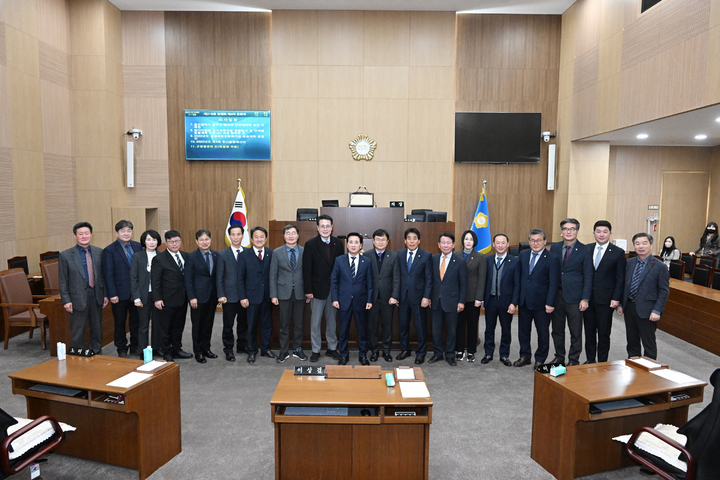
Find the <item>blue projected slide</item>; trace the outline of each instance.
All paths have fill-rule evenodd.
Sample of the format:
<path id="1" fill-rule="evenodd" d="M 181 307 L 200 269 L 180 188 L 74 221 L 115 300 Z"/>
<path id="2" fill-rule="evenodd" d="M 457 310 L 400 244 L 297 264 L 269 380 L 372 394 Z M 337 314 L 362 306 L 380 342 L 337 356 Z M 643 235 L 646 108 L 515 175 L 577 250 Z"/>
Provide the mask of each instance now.
<path id="1" fill-rule="evenodd" d="M 185 148 L 187 160 L 271 160 L 271 137 L 270 133 L 271 119 L 269 111 L 222 111 L 200 110 L 185 110 Z"/>

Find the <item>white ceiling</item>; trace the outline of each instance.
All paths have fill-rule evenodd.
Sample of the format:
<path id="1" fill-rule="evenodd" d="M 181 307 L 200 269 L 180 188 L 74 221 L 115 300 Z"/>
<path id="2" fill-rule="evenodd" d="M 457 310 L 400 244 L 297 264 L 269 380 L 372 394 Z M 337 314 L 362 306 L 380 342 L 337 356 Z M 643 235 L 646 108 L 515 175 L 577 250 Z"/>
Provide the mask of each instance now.
<path id="1" fill-rule="evenodd" d="M 645 123 L 582 139 L 582 141 L 606 141 L 613 145 L 660 146 L 715 146 L 720 145 L 720 117 L 720 104 L 711 106 Z M 693 137 L 699 134 L 707 135 L 706 140 L 697 140 Z M 647 134 L 648 138 L 643 140 L 637 138 L 637 134 Z"/>
<path id="2" fill-rule="evenodd" d="M 283 10 L 385 10 L 408 11 L 446 11 L 476 13 L 533 14 L 561 14 L 577 0 L 108 0 L 121 10 L 160 11 L 260 11 Z"/>

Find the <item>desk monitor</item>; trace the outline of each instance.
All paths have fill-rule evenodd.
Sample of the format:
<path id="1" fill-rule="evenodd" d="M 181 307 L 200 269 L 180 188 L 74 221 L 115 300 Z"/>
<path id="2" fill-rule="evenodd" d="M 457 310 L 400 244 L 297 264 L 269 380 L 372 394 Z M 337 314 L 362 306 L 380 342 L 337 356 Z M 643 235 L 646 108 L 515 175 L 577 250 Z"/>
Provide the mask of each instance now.
<path id="1" fill-rule="evenodd" d="M 185 110 L 185 158 L 190 161 L 195 160 L 271 160 L 271 118 L 270 111 L 245 111 Z"/>
<path id="2" fill-rule="evenodd" d="M 318 209 L 314 208 L 298 208 L 296 212 L 296 221 L 316 221 L 318 214 Z"/>
<path id="3" fill-rule="evenodd" d="M 427 212 L 432 212 L 432 209 L 412 209 L 411 214 L 414 215 L 421 215 L 424 217 Z"/>
<path id="4" fill-rule="evenodd" d="M 425 219 L 426 222 L 447 222 L 447 212 L 441 212 L 433 211 L 431 212 L 426 212 Z"/>
<path id="5" fill-rule="evenodd" d="M 322 207 L 339 207 L 339 200 L 322 200 Z"/>

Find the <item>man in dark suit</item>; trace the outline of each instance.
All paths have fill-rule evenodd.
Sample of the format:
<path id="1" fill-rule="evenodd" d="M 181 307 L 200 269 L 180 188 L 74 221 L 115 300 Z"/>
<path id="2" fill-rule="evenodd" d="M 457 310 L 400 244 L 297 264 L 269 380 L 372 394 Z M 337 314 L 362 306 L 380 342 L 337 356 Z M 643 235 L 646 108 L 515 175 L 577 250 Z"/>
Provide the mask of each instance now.
<path id="1" fill-rule="evenodd" d="M 243 252 L 242 242 L 244 234 L 244 228 L 240 225 L 233 225 L 228 228 L 228 237 L 230 238 L 231 246 L 218 253 L 217 278 L 216 276 L 218 301 L 222 305 L 223 315 L 223 328 L 222 332 L 223 348 L 227 361 L 236 361 L 233 349 L 235 345 L 235 339 L 233 335 L 233 325 L 236 325 L 237 343 L 237 353 L 247 353 L 247 310 L 241 306 L 238 287 L 238 275 L 237 270 L 239 255 Z"/>
<path id="2" fill-rule="evenodd" d="M 241 306 L 247 309 L 248 327 L 248 363 L 254 363 L 258 349 L 257 340 L 259 326 L 260 328 L 260 350 L 261 356 L 276 358 L 275 354 L 269 349 L 272 325 L 269 279 L 270 265 L 273 251 L 264 246 L 267 240 L 267 230 L 259 225 L 250 230 L 252 247 L 243 251 L 240 255 L 238 265 L 238 287 Z"/>
<path id="3" fill-rule="evenodd" d="M 370 264 L 370 260 L 359 254 L 362 247 L 362 238 L 359 233 L 351 232 L 346 237 L 348 256 L 338 257 L 335 262 L 331 276 L 331 290 L 332 306 L 339 310 L 339 350 L 341 357 L 338 361 L 339 366 L 347 364 L 349 359 L 348 342 L 351 317 L 355 318 L 358 340 L 359 358 L 362 365 L 370 365 L 367 356 L 367 332 L 366 311 L 372 308 L 371 300 L 373 293 L 373 277 Z"/>
<path id="4" fill-rule="evenodd" d="M 486 258 L 487 274 L 483 306 L 485 310 L 485 319 L 486 325 L 484 346 L 485 356 L 481 360 L 481 364 L 488 364 L 493 358 L 495 347 L 495 330 L 499 317 L 501 326 L 500 361 L 506 366 L 513 366 L 509 359 L 511 340 L 511 322 L 516 310 L 515 306 L 519 300 L 519 277 L 515 273 L 519 265 L 519 260 L 508 253 L 509 241 L 505 234 L 495 234 L 492 244 L 497 254 Z"/>
<path id="5" fill-rule="evenodd" d="M 632 240 L 637 256 L 631 258 L 627 261 L 625 277 L 625 285 L 623 293 L 623 300 L 617 312 L 625 315 L 625 319 L 628 357 L 634 357 L 643 355 L 652 359 L 657 359 L 656 329 L 669 295 L 669 271 L 662 261 L 655 258 L 651 255 L 653 237 L 646 233 L 638 233 L 633 236 Z"/>
<path id="6" fill-rule="evenodd" d="M 289 358 L 289 338 L 291 321 L 293 326 L 293 356 L 303 362 L 308 359 L 302 348 L 303 334 L 303 323 L 306 300 L 304 293 L 303 274 L 303 256 L 304 248 L 298 245 L 299 233 L 296 225 L 286 225 L 283 229 L 284 245 L 275 249 L 272 258 L 270 268 L 270 292 L 271 302 L 279 307 L 279 332 L 280 352 L 276 362 L 281 363 Z"/>
<path id="7" fill-rule="evenodd" d="M 85 333 L 86 325 L 90 326 L 90 341 L 89 346 L 90 354 L 101 354 L 102 342 L 102 310 L 108 303 L 108 299 L 105 293 L 104 280 L 102 274 L 102 249 L 90 245 L 92 238 L 92 225 L 87 222 L 81 222 L 74 225 L 73 231 L 77 244 L 59 254 L 59 288 L 63 307 L 69 314 L 71 337 L 70 348 L 80 351 L 85 348 Z"/>
<path id="8" fill-rule="evenodd" d="M 368 338 L 369 344 L 368 349 L 371 353 L 370 361 L 377 361 L 379 355 L 380 347 L 378 332 L 378 326 L 382 327 L 382 341 L 383 357 L 385 361 L 392 362 L 392 357 L 390 353 L 392 341 L 392 322 L 394 311 L 394 306 L 398 304 L 400 292 L 400 270 L 397 253 L 387 249 L 390 234 L 384 229 L 378 229 L 373 234 L 373 250 L 363 253 L 371 262 L 373 278 L 373 295 L 370 301 L 373 305 L 368 316 Z"/>
<path id="9" fill-rule="evenodd" d="M 457 321 L 458 313 L 464 310 L 467 291 L 467 269 L 465 260 L 460 256 L 454 253 L 455 239 L 454 235 L 448 231 L 440 235 L 438 244 L 441 253 L 432 256 L 433 270 L 431 305 L 432 309 L 433 341 L 434 356 L 428 362 L 434 363 L 445 358 L 449 365 L 456 366 L 455 350 Z M 443 348 L 443 327 L 445 327 L 446 341 Z"/>
<path id="10" fill-rule="evenodd" d="M 585 245 L 578 241 L 577 237 L 580 226 L 579 221 L 573 218 L 567 218 L 560 223 L 563 241 L 552 244 L 549 251 L 559 258 L 561 262 L 561 279 L 555 309 L 552 314 L 552 336 L 555 349 L 555 356 L 552 363 L 558 363 L 565 364 L 565 337 L 566 323 L 570 331 L 570 347 L 568 353 L 568 365 L 578 365 L 582 348 L 582 313 L 587 310 L 592 290 L 593 266 L 590 258 L 586 253 Z"/>
<path id="11" fill-rule="evenodd" d="M 188 260 L 188 254 L 180 250 L 182 241 L 180 233 L 175 230 L 167 230 L 164 235 L 167 248 L 164 252 L 159 253 L 152 259 L 151 277 L 152 298 L 158 311 L 158 321 L 153 320 L 153 328 L 157 327 L 160 341 L 159 350 L 165 360 L 170 361 L 177 358 L 186 359 L 193 356 L 182 349 L 182 336 L 186 320 L 187 306 L 187 300 L 184 277 L 185 266 Z"/>
<path id="12" fill-rule="evenodd" d="M 341 241 L 332 235 L 333 221 L 329 215 L 319 215 L 316 220 L 318 235 L 306 242 L 303 256 L 303 280 L 306 298 L 310 300 L 311 310 L 311 337 L 312 353 L 309 361 L 315 362 L 319 360 L 322 343 L 321 329 L 323 313 L 326 321 L 325 335 L 327 342 L 327 349 L 326 354 L 336 360 L 340 360 L 341 356 L 337 350 L 338 346 L 336 317 L 338 312 L 332 305 L 330 298 L 330 278 L 336 257 L 344 255 L 344 248 Z"/>
<path id="13" fill-rule="evenodd" d="M 115 226 L 116 240 L 105 248 L 102 253 L 103 273 L 106 289 L 106 294 L 109 298 L 114 319 L 114 344 L 120 357 L 128 357 L 128 345 L 126 333 L 126 322 L 129 318 L 130 341 L 129 350 L 130 355 L 138 355 L 138 337 L 139 319 L 138 310 L 131 297 L 130 278 L 130 269 L 133 254 L 142 250 L 140 243 L 131 240 L 133 233 L 133 224 L 126 220 L 120 220 Z"/>
<path id="14" fill-rule="evenodd" d="M 217 262 L 217 252 L 211 249 L 211 232 L 205 229 L 201 229 L 196 232 L 197 249 L 189 255 L 185 273 L 185 284 L 191 310 L 193 350 L 197 363 L 207 363 L 206 358 L 218 358 L 210 349 L 212 330 L 218 298 L 216 284 Z"/>
<path id="15" fill-rule="evenodd" d="M 610 243 L 611 229 L 611 223 L 605 220 L 595 222 L 593 233 L 597 243 L 587 245 L 587 253 L 593 263 L 594 271 L 592 292 L 588 308 L 584 313 L 586 363 L 595 363 L 597 353 L 597 362 L 604 362 L 608 360 L 613 313 L 620 303 L 624 286 L 626 263 L 625 250 Z"/>
<path id="16" fill-rule="evenodd" d="M 547 358 L 549 347 L 549 332 L 550 318 L 555 306 L 557 292 L 560 282 L 561 270 L 560 259 L 545 249 L 546 243 L 546 234 L 540 229 L 532 229 L 529 233 L 530 250 L 523 250 L 519 256 L 519 266 L 516 270 L 516 274 L 519 278 L 520 289 L 518 318 L 519 322 L 518 334 L 520 346 L 520 358 L 513 363 L 516 368 L 531 364 L 531 333 L 533 320 L 537 331 L 538 344 L 535 354 L 535 367 L 542 365 Z"/>
<path id="17" fill-rule="evenodd" d="M 412 315 L 418 338 L 418 347 L 416 354 L 415 364 L 423 364 L 427 350 L 427 322 L 425 309 L 430 305 L 430 300 L 432 284 L 432 258 L 429 252 L 420 248 L 420 233 L 415 227 L 410 227 L 404 232 L 405 244 L 406 248 L 397 251 L 400 268 L 399 328 L 401 353 L 397 355 L 396 360 L 403 360 L 411 355 L 409 347 L 410 315 Z"/>

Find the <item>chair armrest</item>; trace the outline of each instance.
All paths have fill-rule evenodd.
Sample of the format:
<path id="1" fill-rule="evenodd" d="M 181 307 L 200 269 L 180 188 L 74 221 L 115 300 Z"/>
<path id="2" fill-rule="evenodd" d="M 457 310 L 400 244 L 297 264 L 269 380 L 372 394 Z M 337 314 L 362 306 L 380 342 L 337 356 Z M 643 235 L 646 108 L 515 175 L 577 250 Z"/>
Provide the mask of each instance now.
<path id="1" fill-rule="evenodd" d="M 661 470 L 648 460 L 637 453 L 636 443 L 641 433 L 647 433 L 655 437 L 678 450 L 685 456 L 687 465 L 686 478 L 690 480 L 694 479 L 695 465 L 695 459 L 689 450 L 680 444 L 665 435 L 650 427 L 640 427 L 633 433 L 626 446 L 627 453 L 634 459 L 666 480 L 675 480 L 675 477 Z"/>
<path id="2" fill-rule="evenodd" d="M 39 304 L 34 303 L 30 304 L 24 303 L 0 303 L 0 307 L 16 307 L 35 308 L 39 308 Z"/>
<path id="3" fill-rule="evenodd" d="M 27 425 L 10 434 L 2 443 L 0 454 L 0 467 L 5 474 L 12 475 L 21 471 L 29 466 L 36 460 L 44 455 L 61 443 L 64 439 L 65 435 L 56 419 L 48 415 L 44 415 L 36 419 Z M 31 455 L 10 469 L 9 450 L 10 444 L 16 439 L 34 428 L 45 421 L 50 421 L 53 430 L 53 434 L 45 445 L 32 455 Z"/>
<path id="4" fill-rule="evenodd" d="M 45 294 L 41 295 L 32 295 L 33 300 L 38 300 L 46 298 L 51 295 Z"/>

